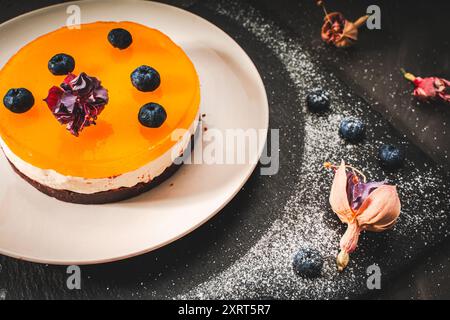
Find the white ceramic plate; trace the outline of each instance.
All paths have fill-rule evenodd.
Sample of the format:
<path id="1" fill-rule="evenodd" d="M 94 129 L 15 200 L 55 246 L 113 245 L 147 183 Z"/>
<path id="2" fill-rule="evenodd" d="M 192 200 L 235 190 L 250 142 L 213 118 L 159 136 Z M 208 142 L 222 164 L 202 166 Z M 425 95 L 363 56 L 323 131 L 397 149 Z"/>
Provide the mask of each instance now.
<path id="1" fill-rule="evenodd" d="M 4 156 L 0 154 L 0 253 L 6 255 L 35 262 L 66 265 L 103 263 L 127 258 L 148 252 L 168 244 L 191 232 L 211 218 L 227 204 L 243 186 L 253 171 L 262 151 L 263 142 L 256 151 L 251 148 L 248 165 L 185 165 L 175 176 L 159 187 L 137 198 L 122 203 L 98 206 L 85 206 L 63 203 L 41 194 L 13 173 Z M 188 12 L 166 5 L 144 1 L 105 0 L 67 3 L 42 9 L 19 17 L 0 25 L 0 38 L 2 42 L 0 53 L 0 66 L 4 65 L 13 54 L 26 44 L 37 37 L 65 25 L 68 15 L 66 11 L 69 5 L 79 5 L 82 23 L 98 21 L 134 21 L 160 30 L 168 35 L 185 50 L 195 64 L 201 80 L 202 100 L 202 113 L 207 114 L 206 124 L 209 129 L 249 128 L 260 129 L 267 134 L 268 124 L 268 103 L 263 83 L 253 63 L 242 49 L 225 33 L 207 21 Z"/>

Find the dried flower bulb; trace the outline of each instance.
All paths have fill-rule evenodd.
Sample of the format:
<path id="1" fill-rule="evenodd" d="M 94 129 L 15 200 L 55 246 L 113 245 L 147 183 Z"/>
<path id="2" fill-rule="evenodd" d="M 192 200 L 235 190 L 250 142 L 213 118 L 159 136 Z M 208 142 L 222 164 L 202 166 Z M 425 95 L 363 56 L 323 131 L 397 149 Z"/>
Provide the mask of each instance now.
<path id="1" fill-rule="evenodd" d="M 402 69 L 402 72 L 405 78 L 413 83 L 415 87 L 413 95 L 419 99 L 425 101 L 434 101 L 439 100 L 450 104 L 450 81 L 442 78 L 434 77 L 429 77 L 425 78 L 417 77 L 410 73 L 408 73 Z"/>
<path id="2" fill-rule="evenodd" d="M 381 232 L 391 228 L 395 225 L 400 214 L 401 206 L 396 187 L 387 185 L 383 182 L 375 182 L 367 183 L 366 178 L 361 172 L 347 165 L 343 160 L 341 164 L 338 168 L 328 163 L 324 167 L 336 169 L 335 175 L 330 195 L 330 203 L 333 210 L 342 222 L 348 225 L 347 230 L 341 239 L 340 244 L 341 251 L 337 258 L 338 269 L 342 271 L 347 267 L 349 260 L 349 255 L 356 250 L 361 231 Z"/>
<path id="3" fill-rule="evenodd" d="M 358 30 L 367 20 L 369 16 L 367 15 L 360 18 L 357 21 L 353 22 L 347 20 L 342 13 L 338 12 L 334 12 L 332 13 L 326 14 L 323 25 L 321 34 L 323 39 L 326 43 L 331 44 L 339 48 L 343 48 L 352 46 L 358 39 Z"/>

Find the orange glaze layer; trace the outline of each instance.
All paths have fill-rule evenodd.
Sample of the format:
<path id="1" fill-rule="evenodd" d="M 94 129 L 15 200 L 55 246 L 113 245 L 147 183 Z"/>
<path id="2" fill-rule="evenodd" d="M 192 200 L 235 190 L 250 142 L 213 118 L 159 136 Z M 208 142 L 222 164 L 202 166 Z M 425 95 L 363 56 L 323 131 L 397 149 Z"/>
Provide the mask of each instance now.
<path id="1" fill-rule="evenodd" d="M 95 179 L 117 176 L 137 169 L 157 158 L 169 150 L 177 143 L 171 139 L 172 132 L 177 129 L 189 129 L 198 114 L 200 99 L 200 89 L 198 77 L 193 64 L 184 52 L 166 36 L 159 31 L 131 22 L 98 22 L 82 25 L 80 29 L 63 28 L 38 38 L 21 49 L 4 67 L 0 72 L 0 98 L 11 88 L 27 88 L 33 93 L 36 102 L 31 110 L 23 114 L 13 114 L 0 103 L 0 135 L 9 148 L 21 159 L 38 168 L 55 170 L 62 175 Z M 72 136 L 55 118 L 44 101 L 50 88 L 61 83 L 65 76 L 55 76 L 50 73 L 47 66 L 49 59 L 57 53 L 65 53 L 73 56 L 76 62 L 76 67 L 73 73 L 77 75 L 82 72 L 98 78 L 109 93 L 109 102 L 97 121 L 97 125 L 84 128 L 79 137 Z M 155 68 L 161 75 L 161 86 L 154 92 L 148 93 L 141 92 L 134 88 L 129 76 L 136 67 L 146 64 Z M 141 106 L 150 102 L 160 103 L 166 110 L 168 118 L 160 129 L 144 128 L 138 121 L 138 113 Z M 114 28 L 125 28 L 133 35 L 133 43 L 128 49 L 120 50 L 112 47 L 107 40 L 108 32 Z"/>

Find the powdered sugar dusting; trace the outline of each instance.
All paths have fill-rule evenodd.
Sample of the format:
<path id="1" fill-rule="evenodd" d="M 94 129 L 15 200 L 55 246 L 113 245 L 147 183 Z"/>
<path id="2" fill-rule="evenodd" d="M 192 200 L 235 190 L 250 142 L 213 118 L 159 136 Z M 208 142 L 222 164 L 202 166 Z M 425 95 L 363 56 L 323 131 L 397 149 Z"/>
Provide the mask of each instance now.
<path id="1" fill-rule="evenodd" d="M 7 290 L 0 287 L 0 301 L 5 300 L 6 300 Z M 2 273 L 3 268 L 1 264 L 0 265 L 0 273 Z"/>
<path id="2" fill-rule="evenodd" d="M 332 112 L 319 116 L 308 112 L 305 106 L 299 106 L 304 128 L 304 154 L 296 156 L 299 166 L 295 189 L 287 190 L 291 195 L 280 218 L 274 221 L 269 230 L 245 255 L 216 277 L 199 285 L 177 298 L 212 299 L 250 299 L 267 298 L 284 299 L 347 298 L 366 290 L 366 269 L 373 264 L 378 264 L 381 268 L 403 263 L 412 257 L 415 252 L 433 243 L 436 234 L 448 236 L 447 214 L 449 210 L 448 179 L 432 164 L 409 160 L 403 172 L 390 174 L 382 171 L 376 162 L 377 149 L 384 143 L 391 142 L 410 148 L 409 143 L 389 134 L 388 124 L 361 99 L 356 97 L 331 74 L 322 69 L 296 39 L 290 38 L 273 23 L 265 18 L 253 8 L 241 3 L 219 2 L 214 9 L 222 15 L 234 20 L 248 30 L 261 42 L 272 50 L 283 64 L 296 86 L 298 97 L 301 102 L 313 87 L 323 84 L 333 97 Z M 327 160 L 338 164 L 341 159 L 356 166 L 366 173 L 370 180 L 382 180 L 387 177 L 391 183 L 398 185 L 403 205 L 402 217 L 394 230 L 381 234 L 363 234 L 357 252 L 352 255 L 349 268 L 342 275 L 337 272 L 335 264 L 339 241 L 345 229 L 331 211 L 328 204 L 328 197 L 332 176 L 323 169 L 323 163 Z M 297 277 L 292 270 L 292 257 L 302 246 L 318 249 L 325 258 L 322 278 L 310 280 Z M 361 117 L 366 123 L 368 130 L 366 142 L 359 145 L 349 145 L 342 141 L 337 133 L 340 121 L 347 116 Z M 283 135 L 288 133 L 289 128 L 280 128 Z M 408 248 L 398 253 L 398 245 Z"/>

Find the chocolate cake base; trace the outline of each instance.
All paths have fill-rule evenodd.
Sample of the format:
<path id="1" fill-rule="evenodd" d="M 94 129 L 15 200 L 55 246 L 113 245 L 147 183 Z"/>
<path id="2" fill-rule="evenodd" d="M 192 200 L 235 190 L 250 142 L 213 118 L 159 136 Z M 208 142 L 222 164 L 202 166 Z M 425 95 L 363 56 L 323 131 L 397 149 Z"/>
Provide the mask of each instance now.
<path id="1" fill-rule="evenodd" d="M 159 185 L 173 175 L 181 166 L 174 164 L 168 168 L 159 176 L 147 183 L 140 183 L 133 187 L 127 188 L 121 188 L 113 190 L 91 194 L 82 194 L 66 190 L 57 190 L 41 184 L 31 179 L 22 173 L 8 160 L 11 166 L 16 173 L 35 188 L 45 194 L 58 200 L 71 203 L 87 205 L 90 204 L 104 204 L 117 202 L 132 198 L 146 192 Z"/>
<path id="2" fill-rule="evenodd" d="M 156 187 L 168 179 L 180 168 L 182 164 L 173 164 L 164 171 L 161 175 L 146 183 L 141 183 L 129 188 L 122 188 L 101 192 L 90 194 L 83 194 L 67 190 L 60 190 L 51 188 L 41 184 L 25 175 L 17 169 L 11 161 L 6 157 L 13 170 L 23 179 L 35 188 L 45 194 L 49 196 L 64 202 L 87 205 L 94 204 L 105 204 L 119 202 L 138 196 Z M 179 158 L 183 158 L 187 151 L 193 152 L 196 135 L 192 135 L 188 149 Z M 1 147 L 0 150 L 3 151 Z"/>

